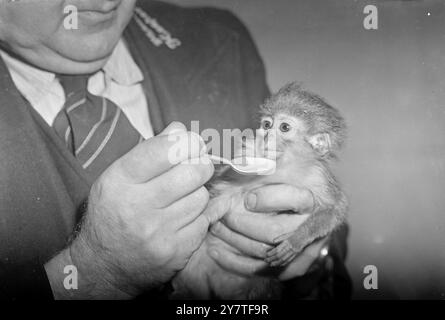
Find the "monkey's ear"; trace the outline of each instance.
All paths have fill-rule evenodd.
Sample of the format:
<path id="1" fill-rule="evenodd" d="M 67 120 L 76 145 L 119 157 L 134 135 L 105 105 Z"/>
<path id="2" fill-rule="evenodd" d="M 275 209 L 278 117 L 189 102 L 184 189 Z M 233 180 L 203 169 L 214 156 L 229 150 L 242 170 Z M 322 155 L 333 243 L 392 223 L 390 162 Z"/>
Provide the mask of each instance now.
<path id="1" fill-rule="evenodd" d="M 319 133 L 310 137 L 308 140 L 312 147 L 319 155 L 324 156 L 327 154 L 331 151 L 331 142 L 330 135 L 326 133 Z"/>

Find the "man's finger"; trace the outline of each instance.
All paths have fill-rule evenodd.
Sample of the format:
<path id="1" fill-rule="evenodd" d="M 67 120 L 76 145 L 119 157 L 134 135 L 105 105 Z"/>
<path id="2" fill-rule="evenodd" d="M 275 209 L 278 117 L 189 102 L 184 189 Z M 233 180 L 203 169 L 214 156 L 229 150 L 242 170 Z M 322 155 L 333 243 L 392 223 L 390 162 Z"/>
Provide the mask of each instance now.
<path id="1" fill-rule="evenodd" d="M 262 260 L 255 259 L 243 256 L 238 255 L 228 250 L 221 248 L 213 247 L 209 247 L 208 252 L 210 256 L 214 259 L 219 266 L 228 271 L 247 276 L 251 276 L 268 267 L 268 264 Z"/>
<path id="2" fill-rule="evenodd" d="M 171 227 L 175 230 L 181 229 L 191 223 L 201 215 L 207 206 L 209 197 L 209 193 L 205 187 L 201 187 L 195 191 L 166 208 L 165 219 L 170 222 Z"/>
<path id="3" fill-rule="evenodd" d="M 150 180 L 145 186 L 145 189 L 148 197 L 152 197 L 153 207 L 160 208 L 166 207 L 193 192 L 201 187 L 210 179 L 213 174 L 214 170 L 213 164 L 210 163 L 206 164 L 179 164 L 169 170 L 163 174 Z"/>
<path id="4" fill-rule="evenodd" d="M 226 213 L 230 210 L 231 204 L 231 198 L 229 197 L 219 197 L 213 200 L 210 200 L 207 207 L 203 213 L 207 218 L 210 224 L 212 225 L 216 223 L 225 216 Z"/>
<path id="5" fill-rule="evenodd" d="M 244 254 L 250 256 L 264 259 L 268 250 L 272 249 L 273 247 L 266 244 L 246 237 L 242 235 L 231 230 L 222 223 L 220 221 L 214 225 L 210 229 L 212 233 L 218 238 L 224 241 L 228 244 L 234 247 Z"/>
<path id="6" fill-rule="evenodd" d="M 188 225 L 177 231 L 176 236 L 177 234 L 177 242 L 181 250 L 184 250 L 184 252 L 188 252 L 193 251 L 199 248 L 202 243 L 207 235 L 208 234 L 209 222 L 207 218 L 201 214 L 192 222 L 188 224 Z"/>
<path id="7" fill-rule="evenodd" d="M 245 199 L 245 205 L 248 210 L 258 212 L 274 212 L 291 210 L 295 212 L 307 212 L 312 210 L 314 206 L 314 199 L 311 191 L 304 188 L 300 188 L 286 184 L 276 184 L 274 185 L 267 185 L 253 190 L 246 194 Z"/>
<path id="8" fill-rule="evenodd" d="M 173 121 L 161 132 L 157 135 L 159 136 L 172 134 L 179 133 L 187 132 L 187 128 L 186 127 L 183 123 L 175 121 Z"/>
<path id="9" fill-rule="evenodd" d="M 168 127 L 159 135 L 144 141 L 139 144 L 126 154 L 115 162 L 111 167 L 118 170 L 119 176 L 130 183 L 143 183 L 167 171 L 174 166 L 189 159 L 197 158 L 206 151 L 204 142 L 199 135 L 186 131 L 182 124 L 177 123 L 173 123 Z"/>
<path id="10" fill-rule="evenodd" d="M 295 231 L 308 218 L 307 214 L 303 215 L 295 214 L 280 214 L 276 215 L 248 212 L 249 211 L 232 210 L 224 217 L 224 221 L 229 228 L 258 241 L 267 243 L 274 244 L 276 239 L 277 238 L 283 235 Z"/>

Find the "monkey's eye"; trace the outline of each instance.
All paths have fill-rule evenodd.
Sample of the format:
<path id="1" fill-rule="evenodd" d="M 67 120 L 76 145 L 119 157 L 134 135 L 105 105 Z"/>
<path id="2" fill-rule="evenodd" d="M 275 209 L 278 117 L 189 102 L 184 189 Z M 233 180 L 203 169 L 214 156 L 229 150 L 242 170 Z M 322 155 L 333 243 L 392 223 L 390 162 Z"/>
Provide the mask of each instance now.
<path id="1" fill-rule="evenodd" d="M 272 122 L 268 120 L 264 120 L 262 124 L 262 126 L 264 130 L 268 130 L 272 128 Z"/>
<path id="2" fill-rule="evenodd" d="M 281 123 L 280 127 L 280 131 L 283 132 L 288 132 L 290 130 L 291 126 L 287 123 Z"/>

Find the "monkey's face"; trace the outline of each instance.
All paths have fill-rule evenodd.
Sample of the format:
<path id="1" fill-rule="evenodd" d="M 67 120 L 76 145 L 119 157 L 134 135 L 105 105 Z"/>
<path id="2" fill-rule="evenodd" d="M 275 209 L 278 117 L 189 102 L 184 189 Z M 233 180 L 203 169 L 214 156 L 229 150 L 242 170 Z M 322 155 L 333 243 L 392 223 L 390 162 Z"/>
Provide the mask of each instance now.
<path id="1" fill-rule="evenodd" d="M 261 121 L 261 130 L 264 136 L 265 149 L 275 151 L 277 159 L 287 155 L 292 157 L 296 155 L 301 156 L 310 156 L 308 157 L 318 156 L 322 157 L 330 151 L 331 144 L 329 135 L 325 133 L 319 133 L 311 135 L 308 134 L 308 126 L 304 120 L 284 113 L 279 113 L 275 115 L 265 116 L 264 115 Z"/>
<path id="2" fill-rule="evenodd" d="M 270 150 L 271 149 L 277 151 L 277 157 L 281 156 L 285 152 L 294 147 L 302 148 L 305 143 L 304 137 L 306 136 L 307 128 L 304 122 L 300 119 L 284 114 L 277 114 L 273 116 L 264 116 L 261 121 L 261 131 L 263 131 L 266 149 Z"/>

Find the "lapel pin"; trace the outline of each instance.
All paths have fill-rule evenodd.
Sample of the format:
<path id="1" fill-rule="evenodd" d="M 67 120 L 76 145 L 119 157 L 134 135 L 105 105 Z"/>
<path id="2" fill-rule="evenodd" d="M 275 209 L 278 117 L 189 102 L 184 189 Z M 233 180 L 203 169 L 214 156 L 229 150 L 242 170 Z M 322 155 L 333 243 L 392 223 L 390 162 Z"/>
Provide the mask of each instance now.
<path id="1" fill-rule="evenodd" d="M 135 7 L 135 20 L 146 36 L 157 48 L 163 44 L 164 44 L 169 48 L 173 50 L 180 46 L 181 42 L 179 39 L 172 37 L 171 33 L 167 30 L 154 18 L 149 15 L 143 10 L 139 7 Z"/>

